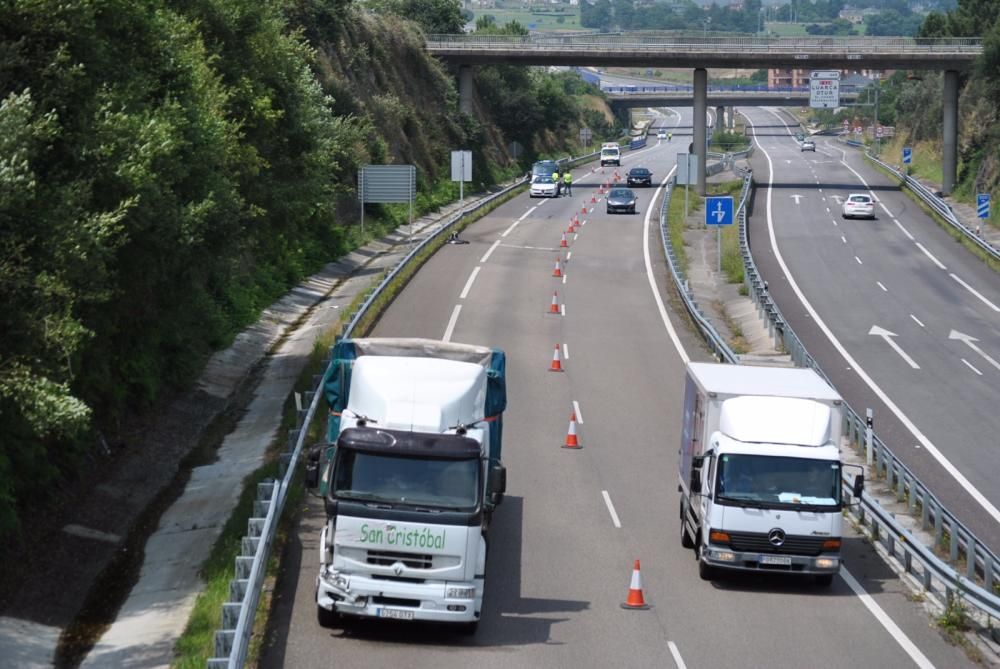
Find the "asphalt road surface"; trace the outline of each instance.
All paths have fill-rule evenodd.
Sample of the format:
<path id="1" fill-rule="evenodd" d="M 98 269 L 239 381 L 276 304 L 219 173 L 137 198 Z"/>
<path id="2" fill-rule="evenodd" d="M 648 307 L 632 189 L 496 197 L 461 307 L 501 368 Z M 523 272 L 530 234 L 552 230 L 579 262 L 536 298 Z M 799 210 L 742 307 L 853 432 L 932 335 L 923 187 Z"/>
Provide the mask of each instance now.
<path id="1" fill-rule="evenodd" d="M 739 576 L 712 583 L 699 580 L 693 553 L 680 547 L 676 474 L 684 363 L 670 332 L 691 358 L 707 359 L 699 344 L 669 310 L 666 273 L 656 231 L 646 220 L 658 188 L 640 189 L 639 214 L 607 216 L 601 203 L 589 204 L 597 186 L 615 171 L 575 170 L 574 196 L 550 200 L 530 200 L 524 193 L 463 232 L 470 245 L 443 247 L 406 287 L 378 325 L 375 335 L 431 337 L 503 347 L 508 355 L 508 394 L 503 453 L 508 472 L 508 495 L 493 519 L 483 621 L 473 639 L 433 625 L 353 623 L 332 630 L 318 627 L 313 593 L 318 560 L 317 539 L 323 521 L 321 504 L 310 497 L 287 553 L 276 588 L 276 604 L 260 664 L 264 667 L 640 667 L 962 667 L 970 664 L 961 651 L 947 644 L 929 624 L 924 608 L 903 596 L 899 582 L 859 538 L 846 540 L 845 570 L 829 590 L 805 581 Z M 680 148 L 654 142 L 645 150 L 626 153 L 622 171 L 639 163 L 652 169 L 657 185 L 666 177 Z M 640 559 L 648 611 L 623 611 L 634 559 Z M 561 449 L 575 402 L 582 450 Z M 585 222 L 566 250 L 558 248 L 561 234 L 574 214 Z M 563 347 L 563 373 L 548 372 L 554 346 Z M 551 277 L 556 258 L 565 258 L 565 280 Z M 555 290 L 565 315 L 547 314 Z M 869 594 L 864 601 L 852 588 L 855 577 Z M 663 117 L 690 125 L 690 113 Z M 662 312 L 651 286 L 655 286 L 668 309 Z"/>
<path id="2" fill-rule="evenodd" d="M 886 443 L 983 542 L 1000 551 L 1000 460 L 993 455 L 998 427 L 996 405 L 1000 390 L 1000 277 L 950 236 L 900 190 L 897 183 L 866 164 L 860 152 L 837 143 L 834 138 L 817 138 L 817 152 L 801 152 L 781 115 L 761 108 L 745 111 L 756 129 L 759 148 L 752 161 L 758 188 L 750 229 L 752 251 L 770 290 L 793 329 L 855 410 L 875 409 L 875 429 Z M 876 198 L 876 220 L 844 220 L 841 215 L 841 203 L 849 193 L 869 193 Z"/>

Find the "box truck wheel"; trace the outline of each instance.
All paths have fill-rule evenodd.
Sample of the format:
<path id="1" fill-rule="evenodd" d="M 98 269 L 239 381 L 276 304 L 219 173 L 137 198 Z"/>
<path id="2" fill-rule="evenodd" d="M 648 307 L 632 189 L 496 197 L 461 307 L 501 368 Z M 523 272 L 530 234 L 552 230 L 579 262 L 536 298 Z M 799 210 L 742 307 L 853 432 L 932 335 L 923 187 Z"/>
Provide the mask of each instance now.
<path id="1" fill-rule="evenodd" d="M 680 505 L 680 534 L 681 544 L 683 548 L 691 549 L 695 547 L 695 544 L 693 540 L 686 530 L 684 503 L 681 500 Z"/>

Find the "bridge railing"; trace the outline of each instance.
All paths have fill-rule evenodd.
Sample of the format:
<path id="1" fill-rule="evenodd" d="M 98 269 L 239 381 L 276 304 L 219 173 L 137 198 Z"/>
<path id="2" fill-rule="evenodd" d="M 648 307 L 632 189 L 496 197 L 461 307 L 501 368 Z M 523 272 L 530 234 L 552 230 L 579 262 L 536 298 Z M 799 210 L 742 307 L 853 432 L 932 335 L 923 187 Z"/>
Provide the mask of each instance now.
<path id="1" fill-rule="evenodd" d="M 927 546 L 866 492 L 851 511 L 861 525 L 868 527 L 873 539 L 929 592 L 940 589 L 949 603 L 959 598 L 989 619 L 1000 615 L 1000 599 L 997 595 L 997 572 L 1000 562 L 996 554 L 978 540 L 894 454 L 869 426 L 866 420 L 844 401 L 845 435 L 854 447 L 864 453 L 869 463 L 868 482 L 882 481 L 898 502 L 905 503 L 910 515 L 920 518 L 920 529 L 933 534 L 933 545 Z M 799 366 L 814 368 L 827 382 L 831 382 L 788 324 L 771 296 L 750 252 L 748 236 L 747 207 L 753 186 L 752 172 L 733 165 L 733 170 L 744 179 L 737 211 L 741 252 L 744 264 L 744 281 L 761 317 L 767 320 L 770 333 Z M 667 228 L 667 215 L 673 184 L 667 190 L 660 211 L 661 236 L 669 269 L 684 304 L 709 347 L 722 362 L 738 363 L 738 357 L 701 312 L 688 288 L 687 281 L 677 264 Z M 845 480 L 845 497 L 850 500 L 850 487 Z M 935 551 L 943 551 L 948 561 L 943 560 Z"/>
<path id="2" fill-rule="evenodd" d="M 691 50 L 768 53 L 784 54 L 806 50 L 814 52 L 874 54 L 979 54 L 982 50 L 982 40 L 978 38 L 843 37 L 758 37 L 729 35 L 717 36 L 635 34 L 545 35 L 519 36 L 515 35 L 433 34 L 427 36 L 426 45 L 429 49 L 466 49 L 472 51 L 485 49 L 510 48 L 540 50 L 590 50 L 601 47 L 639 51 L 648 50 L 661 50 L 665 47 L 680 47 Z"/>

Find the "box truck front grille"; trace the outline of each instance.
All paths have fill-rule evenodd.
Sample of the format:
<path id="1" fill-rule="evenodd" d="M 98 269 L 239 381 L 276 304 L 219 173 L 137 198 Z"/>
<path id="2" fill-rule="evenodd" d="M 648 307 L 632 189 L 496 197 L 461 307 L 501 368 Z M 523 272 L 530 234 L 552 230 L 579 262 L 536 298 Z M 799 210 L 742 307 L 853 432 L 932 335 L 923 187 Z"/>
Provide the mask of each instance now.
<path id="1" fill-rule="evenodd" d="M 398 562 L 400 562 L 410 569 L 430 569 L 432 566 L 433 556 L 429 554 L 419 554 L 388 551 L 380 551 L 368 550 L 366 563 L 379 566 L 390 566 Z"/>
<path id="2" fill-rule="evenodd" d="M 819 537 L 787 535 L 781 546 L 775 546 L 770 543 L 767 533 L 729 532 L 731 539 L 730 545 L 735 551 L 813 556 L 819 555 L 822 551 L 822 546 L 827 537 Z"/>

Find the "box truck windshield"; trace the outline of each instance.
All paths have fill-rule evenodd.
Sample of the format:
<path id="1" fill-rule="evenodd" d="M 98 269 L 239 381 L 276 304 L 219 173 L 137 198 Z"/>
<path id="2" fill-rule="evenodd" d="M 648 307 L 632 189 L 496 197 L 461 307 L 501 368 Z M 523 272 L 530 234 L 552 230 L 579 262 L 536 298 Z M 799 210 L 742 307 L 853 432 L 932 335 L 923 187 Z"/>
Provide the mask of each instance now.
<path id="1" fill-rule="evenodd" d="M 335 467 L 334 497 L 384 504 L 413 506 L 452 510 L 475 511 L 479 496 L 479 459 L 430 459 L 384 455 L 344 448 L 338 450 Z"/>
<path id="2" fill-rule="evenodd" d="M 717 500 L 720 504 L 745 505 L 749 504 L 766 508 L 780 508 L 823 507 L 827 510 L 839 509 L 841 501 L 841 472 L 839 463 L 825 460 L 741 454 L 722 454 L 719 459 L 717 477 Z"/>

